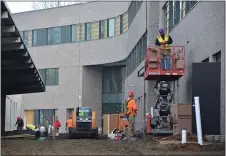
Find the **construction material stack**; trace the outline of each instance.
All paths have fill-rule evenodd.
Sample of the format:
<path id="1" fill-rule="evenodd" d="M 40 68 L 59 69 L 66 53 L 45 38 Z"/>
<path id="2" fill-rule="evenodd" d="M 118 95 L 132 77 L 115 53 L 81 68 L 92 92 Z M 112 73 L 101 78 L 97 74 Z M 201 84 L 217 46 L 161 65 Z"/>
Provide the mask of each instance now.
<path id="1" fill-rule="evenodd" d="M 182 129 L 186 129 L 187 133 L 193 134 L 192 133 L 192 105 L 190 104 L 173 104 L 171 107 L 171 113 L 173 120 L 173 134 L 176 135 L 181 133 L 182 131 Z"/>

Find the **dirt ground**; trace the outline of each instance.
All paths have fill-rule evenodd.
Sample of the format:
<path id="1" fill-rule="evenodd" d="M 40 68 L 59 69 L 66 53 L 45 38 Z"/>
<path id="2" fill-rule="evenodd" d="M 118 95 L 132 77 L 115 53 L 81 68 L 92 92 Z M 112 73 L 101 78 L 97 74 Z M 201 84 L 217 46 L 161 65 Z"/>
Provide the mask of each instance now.
<path id="1" fill-rule="evenodd" d="M 172 144 L 170 145 L 161 145 L 156 141 L 147 137 L 146 139 L 140 139 L 135 141 L 131 141 L 125 140 L 126 141 L 100 140 L 83 139 L 73 140 L 60 140 L 48 141 L 26 140 L 11 140 L 7 139 L 7 140 L 3 139 L 1 142 L 1 155 L 190 155 L 202 155 L 223 156 L 225 149 L 225 144 L 221 144 L 209 145 L 200 147 L 200 146 L 195 144 L 181 145 Z"/>

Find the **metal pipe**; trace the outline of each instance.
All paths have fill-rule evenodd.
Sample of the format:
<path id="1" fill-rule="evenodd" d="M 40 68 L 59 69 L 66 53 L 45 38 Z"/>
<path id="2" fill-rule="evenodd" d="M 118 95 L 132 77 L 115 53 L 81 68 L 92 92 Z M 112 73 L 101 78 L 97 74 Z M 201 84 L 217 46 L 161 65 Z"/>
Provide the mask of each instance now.
<path id="1" fill-rule="evenodd" d="M 198 143 L 201 145 L 203 145 L 202 134 L 201 120 L 200 109 L 199 97 L 194 97 L 195 104 L 195 108 L 196 122 L 197 131 Z"/>

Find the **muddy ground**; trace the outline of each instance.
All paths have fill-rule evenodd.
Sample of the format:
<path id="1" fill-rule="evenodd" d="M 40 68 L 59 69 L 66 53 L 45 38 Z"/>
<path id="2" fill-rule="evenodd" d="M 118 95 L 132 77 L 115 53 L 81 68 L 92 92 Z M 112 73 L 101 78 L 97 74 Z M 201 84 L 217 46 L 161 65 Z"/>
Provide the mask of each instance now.
<path id="1" fill-rule="evenodd" d="M 190 155 L 205 155 L 220 156 L 224 155 L 225 144 L 220 144 L 210 145 L 201 147 L 197 144 L 179 145 L 173 144 L 175 145 L 161 145 L 156 141 L 147 137 L 146 139 L 140 139 L 135 141 L 131 141 L 125 140 L 126 141 L 98 140 L 85 139 L 71 140 L 60 140 L 48 141 L 26 140 L 13 140 L 5 139 L 1 141 L 1 155 Z"/>

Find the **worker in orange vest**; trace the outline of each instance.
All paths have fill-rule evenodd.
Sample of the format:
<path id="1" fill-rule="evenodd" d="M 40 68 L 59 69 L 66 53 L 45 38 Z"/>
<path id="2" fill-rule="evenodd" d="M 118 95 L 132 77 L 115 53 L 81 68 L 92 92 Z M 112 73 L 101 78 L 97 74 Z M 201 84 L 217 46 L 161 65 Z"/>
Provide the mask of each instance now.
<path id="1" fill-rule="evenodd" d="M 66 126 L 65 130 L 69 129 L 68 130 L 69 136 L 70 136 L 72 128 L 73 128 L 73 121 L 71 115 L 68 120 L 66 122 Z"/>
<path id="2" fill-rule="evenodd" d="M 135 118 L 137 114 L 137 105 L 134 99 L 134 95 L 133 91 L 130 91 L 129 93 L 129 97 L 126 102 L 126 115 L 128 119 L 129 125 L 128 124 L 128 129 L 126 133 L 126 137 L 123 139 L 132 139 L 133 137 L 134 130 Z"/>

